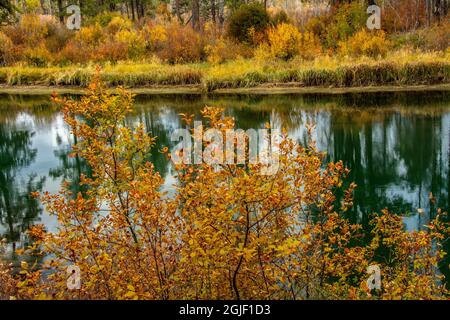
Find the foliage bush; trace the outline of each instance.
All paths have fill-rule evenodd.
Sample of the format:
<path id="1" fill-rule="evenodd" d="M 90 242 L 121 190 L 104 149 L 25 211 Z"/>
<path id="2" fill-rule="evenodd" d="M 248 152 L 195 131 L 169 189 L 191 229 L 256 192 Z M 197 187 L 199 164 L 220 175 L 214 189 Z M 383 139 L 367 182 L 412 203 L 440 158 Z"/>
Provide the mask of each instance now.
<path id="1" fill-rule="evenodd" d="M 118 44 L 116 45 L 122 44 L 126 47 L 126 51 L 125 58 L 135 59 L 143 56 L 145 52 L 146 48 L 146 44 L 144 39 L 141 33 L 124 29 L 122 29 L 115 34 L 113 39 L 111 45 Z"/>
<path id="2" fill-rule="evenodd" d="M 81 28 L 75 35 L 74 40 L 79 42 L 82 47 L 83 45 L 84 50 L 93 49 L 99 45 L 105 40 L 106 36 L 102 28 L 99 24 L 93 25 Z"/>
<path id="3" fill-rule="evenodd" d="M 132 110 L 132 94 L 123 90 L 111 95 L 97 78 L 89 87 L 88 94 L 79 100 L 55 99 L 63 106 L 64 119 L 79 140 L 72 150 L 91 165 L 94 178 L 81 177 L 82 183 L 89 187 L 84 194 L 72 194 L 64 185 L 60 194 L 43 194 L 41 198 L 50 213 L 56 217 L 61 228 L 49 233 L 40 225 L 30 228 L 29 235 L 34 241 L 25 253 L 36 252 L 53 255 L 40 270 L 33 270 L 24 263 L 15 298 L 23 299 L 325 299 L 437 299 L 449 297 L 437 268 L 444 255 L 442 244 L 450 233 L 447 214 L 439 210 L 425 230 L 409 232 L 404 230 L 402 218 L 386 210 L 372 217 L 370 232 L 364 233 L 362 227 L 347 220 L 344 213 L 352 206 L 353 182 L 346 190 L 343 183 L 349 172 L 341 162 L 324 163 L 324 156 L 314 145 L 302 146 L 284 134 L 281 139 L 278 173 L 268 176 L 260 174 L 261 165 L 173 165 L 178 182 L 176 194 L 169 196 L 160 190 L 164 180 L 147 160 L 154 147 L 155 138 L 148 135 L 143 124 L 130 127 L 124 119 Z M 214 128 L 223 133 L 235 127 L 234 119 L 224 115 L 224 109 L 206 107 L 201 112 L 207 128 Z M 68 290 L 66 270 L 68 264 L 79 266 L 82 276 L 81 290 Z M 367 286 L 367 267 L 376 264 L 382 271 L 382 289 L 371 291 Z M 187 128 L 192 126 L 192 116 L 182 115 Z M 380 251 L 390 252 L 388 261 L 379 255 Z M 335 192 L 343 192 L 342 200 L 337 202 Z M 42 270 L 50 271 L 42 282 Z M 366 238 L 369 244 L 361 243 Z"/>
<path id="4" fill-rule="evenodd" d="M 72 63 L 76 64 L 79 63 L 85 63 L 93 59 L 93 54 L 91 49 L 87 47 L 84 47 L 83 43 L 74 39 L 70 39 L 67 43 L 62 50 L 58 53 L 57 58 L 58 63 L 64 65 Z"/>
<path id="5" fill-rule="evenodd" d="M 318 37 L 322 45 L 326 44 L 327 37 L 328 33 L 327 26 L 331 23 L 330 20 L 332 19 L 331 16 L 327 15 L 317 17 L 313 17 L 310 19 L 308 21 L 303 27 L 306 32 L 309 32 L 313 34 Z"/>
<path id="6" fill-rule="evenodd" d="M 43 66 L 51 64 L 64 65 L 81 63 L 85 65 L 91 62 L 116 63 L 121 60 L 145 61 L 157 55 L 163 62 L 176 63 L 187 63 L 205 61 L 216 63 L 221 63 L 228 60 L 254 56 L 261 61 L 275 58 L 287 60 L 298 55 L 305 60 L 311 60 L 324 53 L 332 54 L 337 48 L 341 54 L 355 57 L 360 55 L 373 57 L 386 55 L 386 49 L 392 50 L 391 43 L 383 33 L 376 33 L 373 39 L 360 28 L 366 21 L 362 18 L 367 15 L 357 3 L 343 5 L 331 12 L 309 19 L 306 25 L 300 27 L 300 33 L 287 23 L 283 11 L 272 11 L 271 17 L 256 4 L 245 6 L 235 12 L 237 19 L 255 11 L 256 18 L 238 26 L 244 28 L 238 32 L 245 44 L 240 43 L 233 37 L 225 37 L 221 28 L 209 22 L 199 31 L 167 19 L 154 19 L 135 23 L 117 14 L 100 15 L 92 19 L 87 19 L 79 32 L 69 31 L 54 18 L 29 14 L 24 14 L 17 24 L 1 27 L 2 38 L 0 64 L 11 65 L 18 63 Z M 397 50 L 406 47 L 422 50 L 445 51 L 448 46 L 449 22 L 443 21 L 438 25 L 406 34 L 391 36 Z M 47 61 L 42 61 L 47 56 Z"/>
<path id="7" fill-rule="evenodd" d="M 294 25 L 283 23 L 273 28 L 269 29 L 268 34 L 268 43 L 263 43 L 255 52 L 255 59 L 262 61 L 269 59 L 277 58 L 279 59 L 288 60 L 296 56 L 300 56 L 304 59 L 313 59 L 322 53 L 322 49 L 319 38 L 311 32 L 306 31 L 302 34 Z"/>
<path id="8" fill-rule="evenodd" d="M 311 32 L 306 31 L 302 33 L 302 34 L 300 42 L 299 55 L 304 59 L 311 60 L 316 58 L 321 55 L 323 50 L 321 44 L 320 40 L 315 34 Z"/>
<path id="9" fill-rule="evenodd" d="M 51 54 L 44 45 L 40 45 L 32 48 L 28 48 L 24 51 L 24 55 L 27 63 L 31 66 L 41 67 L 45 67 L 46 66 L 52 62 L 52 56 Z"/>
<path id="10" fill-rule="evenodd" d="M 44 40 L 48 33 L 48 27 L 47 23 L 43 23 L 38 15 L 26 14 L 22 15 L 18 24 L 14 26 L 8 26 L 4 28 L 5 32 L 15 45 L 25 45 L 31 47 L 41 44 Z"/>
<path id="11" fill-rule="evenodd" d="M 88 17 L 86 25 L 93 25 L 98 24 L 102 27 L 104 28 L 108 26 L 111 21 L 116 18 L 120 18 L 120 20 L 126 20 L 120 13 L 114 12 L 102 12 L 92 17 Z"/>
<path id="12" fill-rule="evenodd" d="M 330 14 L 332 18 L 327 27 L 327 32 L 325 40 L 325 46 L 329 48 L 336 49 L 338 46 L 339 42 L 346 40 L 359 30 L 366 27 L 366 22 L 367 18 L 366 7 L 359 2 L 351 2 L 339 6 L 334 13 Z"/>
<path id="13" fill-rule="evenodd" d="M 10 38 L 4 34 L 5 33 L 0 32 L 0 66 L 2 66 L 10 64 L 14 61 L 13 51 L 14 45 Z"/>
<path id="14" fill-rule="evenodd" d="M 59 23 L 52 21 L 47 23 L 47 27 L 48 31 L 45 40 L 45 45 L 52 55 L 57 55 L 65 46 L 71 38 L 73 38 L 74 34 L 72 31 L 68 30 L 63 26 Z"/>
<path id="15" fill-rule="evenodd" d="M 5 252 L 5 240 L 0 238 L 0 300 L 9 300 L 14 297 L 17 293 L 17 281 L 13 278 L 12 273 L 12 266 L 2 261 L 2 257 Z"/>
<path id="16" fill-rule="evenodd" d="M 11 266 L 7 265 L 1 261 L 0 262 L 0 300 L 9 300 L 17 294 L 17 280 L 14 279 L 11 275 Z"/>
<path id="17" fill-rule="evenodd" d="M 98 46 L 92 55 L 92 60 L 99 62 L 108 62 L 116 63 L 122 60 L 126 60 L 130 57 L 129 54 L 129 44 L 124 42 L 112 41 L 107 41 Z"/>
<path id="18" fill-rule="evenodd" d="M 448 16 L 442 23 L 434 25 L 433 27 L 428 30 L 423 30 L 419 31 L 423 34 L 424 41 L 425 43 L 423 48 L 429 50 L 438 50 L 445 51 L 450 45 L 450 20 Z"/>
<path id="19" fill-rule="evenodd" d="M 168 36 L 161 49 L 157 54 L 162 59 L 170 63 L 184 63 L 201 61 L 204 56 L 204 46 L 200 35 L 190 26 L 183 26 L 176 22 L 173 22 L 166 26 L 166 33 Z"/>
<path id="20" fill-rule="evenodd" d="M 294 26 L 286 23 L 282 23 L 274 28 L 269 29 L 268 34 L 268 38 L 270 47 L 271 55 L 274 57 L 282 59 L 287 60 L 293 57 L 299 53 L 299 47 L 301 39 L 301 34 L 299 30 Z"/>
<path id="21" fill-rule="evenodd" d="M 146 44 L 147 48 L 151 51 L 155 52 L 163 49 L 164 45 L 168 40 L 168 36 L 167 31 L 164 25 L 158 24 L 150 24 L 150 23 L 145 25 L 142 31 L 142 35 Z"/>
<path id="22" fill-rule="evenodd" d="M 111 21 L 107 24 L 107 32 L 113 35 L 114 35 L 120 31 L 131 30 L 132 28 L 132 22 L 128 19 L 124 18 L 120 16 L 115 16 L 117 17 L 112 17 Z"/>
<path id="23" fill-rule="evenodd" d="M 425 28 L 419 29 L 409 32 L 393 34 L 391 38 L 396 49 L 407 48 L 426 51 L 445 51 L 450 45 L 450 23 L 447 19 L 439 24 L 436 24 L 429 28 Z"/>
<path id="24" fill-rule="evenodd" d="M 212 44 L 205 46 L 205 52 L 207 56 L 207 61 L 214 64 L 221 63 L 231 60 L 242 58 L 247 58 L 251 56 L 252 52 L 249 48 L 244 45 L 236 43 L 236 42 L 226 38 L 220 38 Z"/>
<path id="25" fill-rule="evenodd" d="M 370 32 L 365 29 L 363 29 L 358 32 L 352 36 L 346 41 L 339 43 L 339 49 L 341 54 L 345 54 L 353 56 L 368 56 L 376 58 L 377 57 L 385 57 L 386 55 L 392 47 L 391 41 L 387 39 L 384 31 L 374 32 Z"/>
<path id="26" fill-rule="evenodd" d="M 239 7 L 230 17 L 228 23 L 228 27 L 227 31 L 229 36 L 236 39 L 241 42 L 252 44 L 254 43 L 254 34 L 264 33 L 270 22 L 270 18 L 263 6 L 254 2 L 253 4 L 245 4 Z"/>

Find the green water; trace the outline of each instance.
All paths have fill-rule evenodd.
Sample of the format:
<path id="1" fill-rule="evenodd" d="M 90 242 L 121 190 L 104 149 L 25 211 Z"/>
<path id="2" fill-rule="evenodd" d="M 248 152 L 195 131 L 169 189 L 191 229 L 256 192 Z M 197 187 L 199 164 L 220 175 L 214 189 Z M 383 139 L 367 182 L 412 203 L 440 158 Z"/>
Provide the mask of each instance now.
<path id="1" fill-rule="evenodd" d="M 290 136 L 302 143 L 307 143 L 306 124 L 316 123 L 315 138 L 320 149 L 327 152 L 327 161 L 342 160 L 352 170 L 348 182 L 356 181 L 355 205 L 350 214 L 351 219 L 366 225 L 369 214 L 387 208 L 404 216 L 405 227 L 410 230 L 421 228 L 427 223 L 437 207 L 449 211 L 450 195 L 450 92 L 409 92 L 405 93 L 385 93 L 329 95 L 322 95 L 196 96 L 177 95 L 167 96 L 137 96 L 135 111 L 128 119 L 129 123 L 144 122 L 149 132 L 158 137 L 158 148 L 175 146 L 169 139 L 172 130 L 182 127 L 178 113 L 195 113 L 198 117 L 200 108 L 206 105 L 224 107 L 227 114 L 235 117 L 238 127 L 243 129 L 262 128 L 267 121 L 275 128 L 283 127 L 287 129 Z M 72 189 L 76 190 L 79 173 L 89 170 L 81 159 L 67 157 L 73 140 L 58 110 L 50 104 L 48 96 L 20 96 L 0 95 L 0 237 L 6 238 L 9 243 L 7 255 L 14 260 L 14 249 L 24 246 L 27 240 L 23 233 L 32 223 L 44 223 L 50 231 L 55 229 L 56 223 L 28 193 L 35 191 L 57 192 L 63 179 L 70 180 Z M 170 188 L 174 180 L 171 174 L 171 166 L 158 151 L 150 156 L 157 168 L 166 179 L 166 187 Z M 430 203 L 429 197 L 430 193 L 437 199 L 435 204 Z M 443 266 L 442 271 L 447 274 L 449 270 Z M 419 208 L 425 211 L 421 214 L 417 213 Z"/>

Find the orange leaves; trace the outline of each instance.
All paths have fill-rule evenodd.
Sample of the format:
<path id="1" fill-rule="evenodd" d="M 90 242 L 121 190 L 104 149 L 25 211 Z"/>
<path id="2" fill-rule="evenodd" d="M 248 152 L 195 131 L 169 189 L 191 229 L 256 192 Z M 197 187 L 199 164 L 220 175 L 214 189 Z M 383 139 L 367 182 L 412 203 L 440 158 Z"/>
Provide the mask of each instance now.
<path id="1" fill-rule="evenodd" d="M 41 224 L 36 224 L 29 228 L 28 233 L 32 240 L 40 241 L 44 240 L 46 231 L 45 228 L 45 226 Z"/>
<path id="2" fill-rule="evenodd" d="M 20 282 L 19 298 L 46 298 L 48 293 L 59 299 L 83 298 L 93 299 L 247 299 L 350 298 L 354 299 L 411 297 L 430 298 L 446 294 L 435 271 L 443 252 L 433 243 L 448 237 L 450 230 L 445 214 L 440 211 L 428 230 L 410 233 L 404 231 L 401 218 L 384 211 L 372 219 L 372 234 L 363 234 L 361 226 L 346 219 L 343 214 L 353 205 L 352 194 L 357 185 L 351 183 L 348 189 L 343 189 L 343 182 L 349 171 L 342 162 L 323 164 L 324 155 L 313 145 L 301 146 L 284 134 L 280 146 L 279 171 L 273 175 L 261 175 L 257 164 L 182 164 L 175 167 L 176 187 L 171 193 L 162 192 L 164 180 L 147 159 L 156 138 L 148 136 L 143 125 L 127 123 L 126 115 L 132 109 L 132 95 L 121 90 L 116 97 L 108 93 L 98 81 L 80 101 L 62 100 L 65 119 L 77 136 L 77 143 L 73 148 L 76 153 L 87 160 L 92 170 L 92 177 L 82 176 L 81 180 L 86 189 L 84 193 L 72 194 L 65 186 L 58 195 L 43 194 L 42 199 L 49 212 L 57 216 L 60 227 L 56 232 L 46 232 L 38 225 L 29 232 L 37 241 L 31 249 L 37 252 L 42 250 L 53 257 L 44 267 L 54 271 L 45 282 L 40 282 L 40 275 L 26 267 Z M 224 116 L 223 109 L 205 107 L 201 114 L 208 122 L 205 128 L 232 129 L 235 125 L 233 118 Z M 366 269 L 371 264 L 381 265 L 383 286 L 381 293 L 370 292 L 364 284 L 367 278 Z M 82 285 L 79 291 L 67 290 L 65 269 L 73 264 L 81 269 Z M 180 114 L 189 126 L 194 119 L 192 115 Z M 0 270 L 0 281 L 4 281 Z"/>

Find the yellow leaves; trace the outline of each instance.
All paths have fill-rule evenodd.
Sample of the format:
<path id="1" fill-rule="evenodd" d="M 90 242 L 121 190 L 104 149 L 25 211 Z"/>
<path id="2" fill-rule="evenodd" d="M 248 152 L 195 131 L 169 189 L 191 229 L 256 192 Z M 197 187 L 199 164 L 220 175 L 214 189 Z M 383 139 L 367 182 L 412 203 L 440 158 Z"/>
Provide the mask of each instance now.
<path id="1" fill-rule="evenodd" d="M 277 26 L 269 30 L 268 37 L 270 45 L 270 50 L 273 57 L 284 59 L 288 59 L 293 57 L 299 53 L 299 45 L 301 38 L 301 34 L 299 30 L 294 26 L 286 23 L 282 23 Z"/>
<path id="2" fill-rule="evenodd" d="M 134 300 L 138 300 L 139 297 L 133 285 L 129 284 L 128 286 L 127 284 L 127 290 L 128 290 L 124 296 L 124 298 Z"/>
<path id="3" fill-rule="evenodd" d="M 346 41 L 339 43 L 340 49 L 340 53 L 346 55 L 359 56 L 363 55 L 372 57 L 385 56 L 391 47 L 393 43 L 387 39 L 384 31 L 370 32 L 363 28 Z"/>
<path id="4" fill-rule="evenodd" d="M 43 199 L 49 211 L 57 215 L 60 223 L 59 231 L 46 233 L 37 227 L 30 232 L 43 243 L 33 249 L 41 249 L 58 258 L 47 267 L 54 271 L 43 284 L 32 266 L 23 265 L 25 281 L 19 282 L 22 297 L 46 298 L 43 292 L 59 292 L 58 298 L 77 298 L 114 299 L 235 299 L 237 294 L 230 284 L 235 280 L 242 299 L 292 298 L 292 290 L 296 290 L 296 298 L 305 298 L 305 286 L 310 288 L 310 298 L 329 296 L 359 298 L 366 295 L 359 285 L 366 275 L 364 270 L 380 248 L 394 249 L 390 262 L 397 268 L 383 272 L 394 283 L 413 283 L 400 277 L 419 275 L 425 284 L 437 276 L 424 267 L 436 264 L 442 253 L 429 250 L 438 233 L 449 228 L 439 220 L 432 224 L 433 237 L 424 232 L 409 234 L 404 232 L 401 218 L 386 211 L 372 220 L 372 235 L 360 235 L 360 227 L 340 215 L 351 206 L 354 185 L 344 192 L 341 209 L 333 207 L 336 199 L 332 191 L 341 188 L 343 179 L 348 172 L 342 162 L 323 165 L 323 155 L 313 146 L 301 147 L 287 137 L 283 138 L 279 175 L 261 177 L 257 165 L 233 166 L 184 165 L 176 167 L 177 187 L 172 195 L 160 191 L 164 181 L 145 157 L 154 143 L 154 138 L 147 137 L 143 126 L 126 127 L 123 122 L 132 105 L 132 98 L 124 91 L 114 98 L 103 91 L 102 83 L 91 86 L 92 92 L 80 102 L 66 103 L 65 116 L 71 126 L 78 130 L 78 145 L 73 149 L 92 166 L 93 179 L 83 178 L 87 193 L 72 194 L 66 189 L 57 195 L 44 194 Z M 201 113 L 210 126 L 222 129 L 234 127 L 234 119 L 224 116 L 223 109 L 206 107 Z M 65 289 L 67 278 L 65 271 L 68 262 L 76 264 L 82 271 L 82 291 L 76 293 Z M 193 122 L 193 115 L 181 114 L 185 122 Z M 87 118 L 99 125 L 91 127 L 81 120 Z M 391 284 L 392 296 L 403 289 Z M 366 237 L 372 239 L 368 246 L 360 245 Z M 321 282 L 331 286 L 316 287 Z M 413 264 L 415 270 L 404 268 Z M 423 283 L 414 287 L 426 288 Z"/>
<path id="5" fill-rule="evenodd" d="M 21 261 L 21 268 L 23 271 L 27 271 L 29 267 L 28 263 L 25 261 Z"/>

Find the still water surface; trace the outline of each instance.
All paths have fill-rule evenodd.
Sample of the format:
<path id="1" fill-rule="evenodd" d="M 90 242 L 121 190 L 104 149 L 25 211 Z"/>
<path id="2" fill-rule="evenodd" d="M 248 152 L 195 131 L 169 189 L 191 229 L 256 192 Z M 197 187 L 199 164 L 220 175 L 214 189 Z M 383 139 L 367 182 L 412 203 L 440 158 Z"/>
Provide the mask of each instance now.
<path id="1" fill-rule="evenodd" d="M 377 93 L 330 95 L 269 95 L 213 96 L 180 95 L 164 96 L 137 96 L 133 114 L 127 120 L 131 125 L 142 121 L 153 136 L 158 136 L 158 150 L 164 146 L 173 147 L 170 137 L 171 131 L 182 126 L 178 113 L 198 113 L 204 105 L 224 107 L 227 114 L 235 117 L 238 127 L 245 130 L 263 128 L 267 121 L 275 128 L 285 127 L 291 137 L 302 143 L 307 143 L 306 123 L 316 123 L 315 139 L 320 149 L 327 152 L 327 161 L 342 160 L 352 170 L 347 182 L 356 181 L 355 205 L 350 214 L 350 218 L 366 226 L 369 214 L 387 208 L 404 216 L 405 227 L 411 230 L 419 228 L 426 224 L 437 207 L 449 211 L 450 197 L 450 92 L 410 92 L 406 93 Z M 27 244 L 23 232 L 33 223 L 44 223 L 50 231 L 55 229 L 56 221 L 43 210 L 38 202 L 28 195 L 33 191 L 57 192 L 62 180 L 70 180 L 73 189 L 78 190 L 77 182 L 79 174 L 88 170 L 83 160 L 68 157 L 73 141 L 59 111 L 49 101 L 49 96 L 0 95 L 0 238 L 6 238 L 9 243 L 8 257 L 14 261 L 14 250 Z M 150 156 L 156 167 L 165 178 L 167 189 L 175 182 L 171 173 L 171 166 L 158 151 Z M 431 204 L 429 198 L 430 192 L 436 199 L 436 204 Z M 449 269 L 444 266 L 442 271 L 447 274 Z M 417 209 L 423 209 L 424 213 L 419 214 Z"/>

